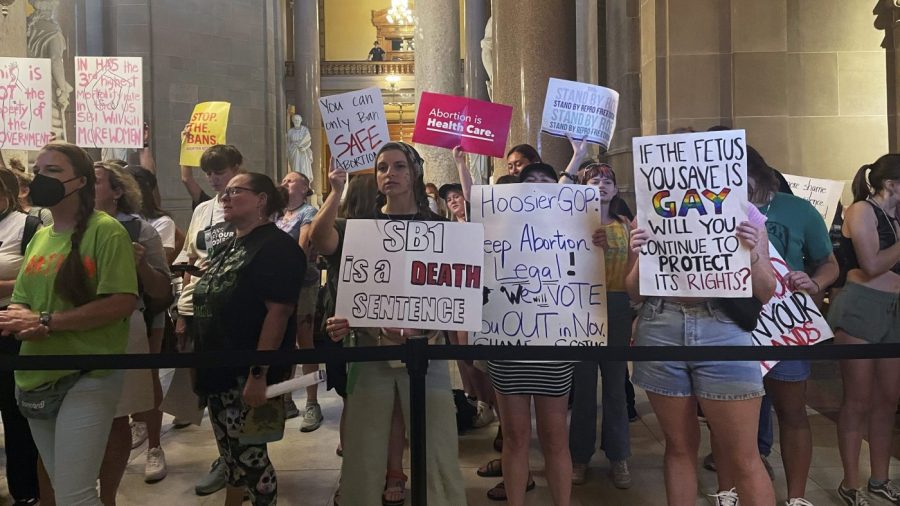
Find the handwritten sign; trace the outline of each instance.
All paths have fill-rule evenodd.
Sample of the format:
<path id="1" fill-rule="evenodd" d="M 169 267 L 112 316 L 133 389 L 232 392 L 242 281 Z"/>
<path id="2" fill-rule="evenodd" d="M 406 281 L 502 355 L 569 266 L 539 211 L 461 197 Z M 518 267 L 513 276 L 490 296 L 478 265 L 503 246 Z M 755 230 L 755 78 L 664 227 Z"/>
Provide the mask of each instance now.
<path id="1" fill-rule="evenodd" d="M 845 181 L 840 181 L 814 178 L 784 174 L 785 178 L 788 182 L 794 195 L 805 199 L 811 203 L 822 216 L 826 224 L 830 226 L 833 221 L 844 187 Z"/>
<path id="2" fill-rule="evenodd" d="M 619 95 L 617 91 L 595 85 L 551 78 L 549 83 L 543 111 L 541 131 L 564 138 L 567 134 L 576 139 L 588 138 L 588 142 L 600 145 L 603 150 L 607 150 L 614 132 Z"/>
<path id="3" fill-rule="evenodd" d="M 466 152 L 504 158 L 513 107 L 505 105 L 462 97 L 423 92 L 419 103 L 413 140 L 418 143 L 447 148 L 453 148 L 459 145 Z"/>
<path id="4" fill-rule="evenodd" d="M 750 264 L 751 252 L 742 246 L 735 234 L 738 224 L 747 218 L 746 138 L 743 130 L 724 131 L 633 138 L 636 198 L 639 227 L 651 233 L 651 239 L 639 252 L 640 294 L 650 296 L 715 297 L 749 297 L 752 293 Z"/>
<path id="5" fill-rule="evenodd" d="M 227 102 L 204 102 L 196 105 L 190 119 L 190 128 L 182 143 L 180 157 L 180 165 L 195 167 L 200 166 L 200 159 L 204 151 L 215 144 L 227 144 L 226 138 L 228 119 L 231 104 Z"/>
<path id="6" fill-rule="evenodd" d="M 787 287 L 784 278 L 790 271 L 789 267 L 774 247 L 770 244 L 770 254 L 771 262 L 776 274 L 776 288 L 774 296 L 763 306 L 757 326 L 751 334 L 756 346 L 807 346 L 817 344 L 834 337 L 832 330 L 813 300 L 807 293 L 800 291 L 794 292 Z M 761 368 L 765 376 L 779 361 L 761 361 Z"/>
<path id="7" fill-rule="evenodd" d="M 11 149 L 39 150 L 51 140 L 51 72 L 49 59 L 21 58 L 0 57 L 0 148 Z"/>
<path id="8" fill-rule="evenodd" d="M 367 220 L 348 220 L 344 241 L 335 313 L 348 319 L 351 325 L 363 327 L 389 327 L 436 330 L 475 330 L 480 327 L 482 307 L 483 227 L 477 224 L 448 222 Z"/>
<path id="9" fill-rule="evenodd" d="M 604 346 L 608 340 L 604 256 L 602 249 L 594 246 L 591 237 L 601 222 L 600 198 L 596 188 L 589 186 L 546 184 L 515 184 L 495 186 L 472 186 L 472 221 L 483 223 L 485 228 L 484 312 L 481 327 L 472 340 L 473 344 L 508 345 Z"/>
<path id="10" fill-rule="evenodd" d="M 384 106 L 380 89 L 374 87 L 357 91 L 323 97 L 318 101 L 331 152 L 340 167 L 349 172 L 373 168 L 378 150 L 385 143 L 391 141 L 384 110 Z"/>
<path id="11" fill-rule="evenodd" d="M 75 58 L 76 72 L 76 142 L 79 146 L 99 148 L 143 148 L 143 98 L 142 59 L 138 57 L 85 57 L 79 56 Z"/>

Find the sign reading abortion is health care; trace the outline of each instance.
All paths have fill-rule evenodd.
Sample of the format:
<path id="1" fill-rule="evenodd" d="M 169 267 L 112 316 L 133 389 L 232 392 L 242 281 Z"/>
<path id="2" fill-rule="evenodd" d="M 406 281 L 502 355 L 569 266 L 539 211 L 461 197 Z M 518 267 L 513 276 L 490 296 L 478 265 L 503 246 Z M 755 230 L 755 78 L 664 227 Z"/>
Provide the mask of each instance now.
<path id="1" fill-rule="evenodd" d="M 638 226 L 650 233 L 651 239 L 640 250 L 640 294 L 647 296 L 722 297 L 749 297 L 752 293 L 750 264 L 752 256 L 735 235 L 738 224 L 747 219 L 747 205 L 746 137 L 743 130 L 723 131 L 633 138 L 634 171 Z"/>
<path id="2" fill-rule="evenodd" d="M 617 91 L 595 85 L 551 78 L 549 83 L 543 111 L 541 131 L 564 138 L 567 134 L 576 139 L 587 138 L 590 143 L 599 144 L 603 150 L 607 150 L 614 132 L 619 95 Z"/>
<path id="3" fill-rule="evenodd" d="M 462 97 L 423 92 L 419 103 L 413 139 L 414 142 L 446 148 L 462 147 L 465 152 L 504 158 L 513 107 L 504 105 Z"/>
<path id="4" fill-rule="evenodd" d="M 342 254 L 336 305 L 336 314 L 346 317 L 352 326 L 450 330 L 477 330 L 481 324 L 482 306 L 483 226 L 470 223 L 373 220 L 348 220 Z"/>
<path id="5" fill-rule="evenodd" d="M 607 343 L 607 314 L 604 254 L 602 249 L 592 244 L 592 234 L 600 225 L 603 208 L 596 188 L 589 186 L 549 184 L 518 184 L 494 186 L 473 186 L 471 200 L 472 221 L 483 223 L 485 228 L 483 251 L 485 256 L 484 295 L 484 311 L 480 330 L 469 341 L 474 344 L 511 345 L 601 346 Z"/>
<path id="6" fill-rule="evenodd" d="M 185 166 L 196 167 L 200 165 L 200 159 L 204 151 L 215 144 L 226 144 L 226 139 L 228 120 L 231 104 L 227 102 L 204 102 L 196 105 L 191 116 L 187 133 L 182 142 L 180 157 L 180 165 Z"/>
<path id="7" fill-rule="evenodd" d="M 98 148 L 134 148 L 139 149 L 143 147 L 143 96 L 142 59 L 138 57 L 86 57 L 80 56 L 75 58 L 76 74 L 76 142 L 79 146 Z"/>
<path id="8" fill-rule="evenodd" d="M 822 179 L 784 174 L 785 178 L 794 194 L 809 201 L 822 216 L 829 228 L 833 221 L 844 187 L 844 181 Z"/>
<path id="9" fill-rule="evenodd" d="M 351 172 L 373 168 L 378 150 L 385 143 L 391 141 L 384 110 L 384 106 L 380 89 L 374 87 L 356 91 L 319 98 L 319 105 L 332 156 L 343 170 Z"/>
<path id="10" fill-rule="evenodd" d="M 0 57 L 0 148 L 11 149 L 39 150 L 50 141 L 52 116 L 51 72 L 49 59 Z"/>

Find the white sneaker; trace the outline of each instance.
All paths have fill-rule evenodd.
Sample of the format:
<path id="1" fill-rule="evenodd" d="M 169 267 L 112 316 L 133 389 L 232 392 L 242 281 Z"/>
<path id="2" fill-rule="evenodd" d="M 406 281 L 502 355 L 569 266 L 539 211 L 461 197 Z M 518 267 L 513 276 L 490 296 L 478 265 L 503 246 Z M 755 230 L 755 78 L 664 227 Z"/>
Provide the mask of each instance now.
<path id="1" fill-rule="evenodd" d="M 167 474 L 167 467 L 164 453 L 160 446 L 148 449 L 145 466 L 144 475 L 145 482 L 150 483 L 156 482 L 165 478 Z"/>
<path id="2" fill-rule="evenodd" d="M 715 506 L 739 506 L 740 502 L 735 488 L 732 488 L 731 490 L 718 492 L 717 494 L 710 495 L 710 497 L 715 498 Z"/>
<path id="3" fill-rule="evenodd" d="M 133 422 L 130 427 L 131 429 L 131 448 L 134 449 L 142 445 L 148 438 L 148 432 L 146 423 L 142 422 Z"/>
<path id="4" fill-rule="evenodd" d="M 472 424 L 473 428 L 479 428 L 488 425 L 496 420 L 496 416 L 492 407 L 488 404 L 482 401 L 477 401 L 476 408 L 476 414 L 473 418 Z"/>
<path id="5" fill-rule="evenodd" d="M 792 498 L 785 501 L 785 506 L 815 506 L 808 501 L 804 498 Z"/>
<path id="6" fill-rule="evenodd" d="M 625 459 L 620 461 L 615 461 L 611 462 L 611 469 L 610 473 L 614 486 L 619 489 L 629 489 L 632 485 L 632 478 L 629 469 L 628 463 Z"/>

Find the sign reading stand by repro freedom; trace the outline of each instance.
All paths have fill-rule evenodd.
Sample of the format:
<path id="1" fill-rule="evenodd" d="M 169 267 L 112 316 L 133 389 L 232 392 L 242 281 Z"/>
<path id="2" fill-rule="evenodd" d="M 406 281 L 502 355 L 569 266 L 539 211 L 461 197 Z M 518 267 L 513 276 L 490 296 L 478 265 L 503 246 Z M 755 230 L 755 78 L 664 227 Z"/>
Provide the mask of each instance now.
<path id="1" fill-rule="evenodd" d="M 101 57 L 79 56 L 75 58 L 76 74 L 76 142 L 79 146 L 95 148 L 130 148 L 139 149 L 143 147 L 143 96 L 142 59 L 138 57 Z"/>
<path id="2" fill-rule="evenodd" d="M 348 220 L 342 252 L 335 314 L 348 319 L 352 327 L 387 327 L 430 330 L 477 330 L 481 325 L 482 306 L 483 228 L 480 224 L 449 222 L 382 220 Z"/>
<path id="3" fill-rule="evenodd" d="M 390 137 L 384 109 L 384 105 L 380 89 L 374 87 L 356 91 L 319 98 L 319 106 L 331 153 L 340 168 L 348 172 L 370 169 L 374 167 L 377 153 L 382 145 L 390 141 Z"/>
<path id="4" fill-rule="evenodd" d="M 52 120 L 52 103 L 50 59 L 0 57 L 0 148 L 7 149 L 39 150 L 50 141 Z"/>
<path id="5" fill-rule="evenodd" d="M 413 138 L 413 142 L 451 149 L 460 145 L 465 152 L 502 158 L 505 154 L 505 150 L 512 114 L 511 106 L 462 97 L 427 92 L 423 92 L 419 103 Z"/>
<path id="6" fill-rule="evenodd" d="M 196 167 L 200 166 L 200 159 L 204 151 L 215 144 L 227 144 L 226 137 L 229 113 L 231 104 L 227 102 L 204 102 L 196 105 L 191 116 L 189 130 L 183 140 L 180 157 L 180 165 L 185 166 Z"/>
<path id="7" fill-rule="evenodd" d="M 587 139 L 591 143 L 600 145 L 604 151 L 608 150 L 615 128 L 619 94 L 615 91 L 601 86 L 552 78 L 549 81 L 542 117 L 541 131 L 560 137 L 570 136 L 575 139 Z"/>
<path id="8" fill-rule="evenodd" d="M 651 239 L 642 248 L 639 255 L 640 293 L 646 296 L 705 297 L 748 297 L 752 295 L 750 251 L 742 245 L 736 235 L 737 225 L 747 219 L 747 199 L 746 138 L 743 130 L 709 132 L 633 138 L 634 173 L 638 227 L 650 233 Z"/>

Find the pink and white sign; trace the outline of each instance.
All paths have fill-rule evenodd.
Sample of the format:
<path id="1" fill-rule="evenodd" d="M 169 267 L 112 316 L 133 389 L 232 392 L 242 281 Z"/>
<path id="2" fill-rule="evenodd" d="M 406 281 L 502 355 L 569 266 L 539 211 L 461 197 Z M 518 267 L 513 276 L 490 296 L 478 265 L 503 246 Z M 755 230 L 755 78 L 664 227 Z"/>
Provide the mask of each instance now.
<path id="1" fill-rule="evenodd" d="M 51 140 L 51 80 L 50 59 L 43 59 L 0 57 L 0 149 L 11 149 L 39 150 Z"/>
<path id="2" fill-rule="evenodd" d="M 76 57 L 76 142 L 79 146 L 98 148 L 132 148 L 139 149 L 143 147 L 143 96 L 142 59 L 138 57 Z"/>
<path id="3" fill-rule="evenodd" d="M 419 104 L 413 138 L 413 142 L 452 149 L 456 146 L 461 146 L 465 152 L 498 157 L 502 158 L 505 154 L 506 143 L 509 131 L 512 112 L 511 106 L 462 97 L 427 92 L 423 92 Z"/>

